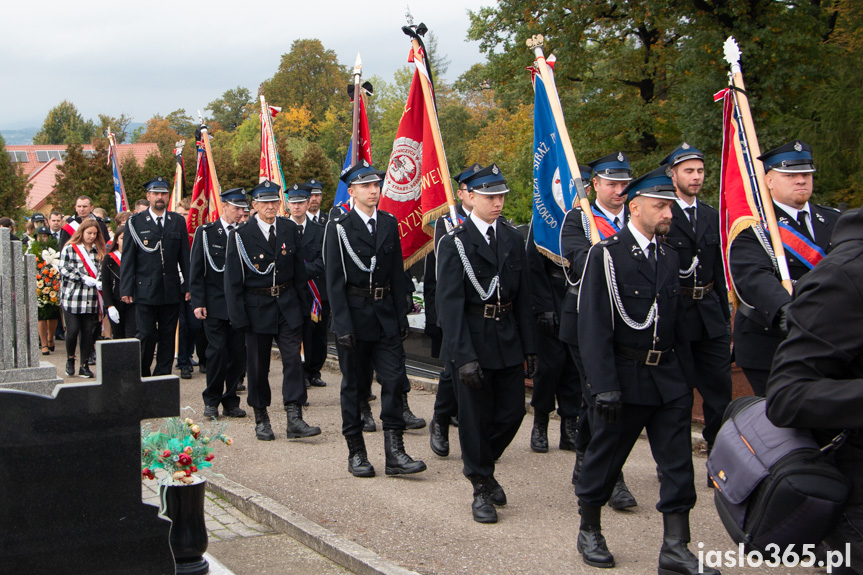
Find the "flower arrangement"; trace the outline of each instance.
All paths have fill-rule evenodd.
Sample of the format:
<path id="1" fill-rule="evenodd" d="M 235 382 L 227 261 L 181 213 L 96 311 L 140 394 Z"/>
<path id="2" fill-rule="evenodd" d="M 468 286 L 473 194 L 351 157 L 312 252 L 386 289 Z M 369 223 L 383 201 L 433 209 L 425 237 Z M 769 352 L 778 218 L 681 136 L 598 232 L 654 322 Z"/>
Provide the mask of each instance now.
<path id="1" fill-rule="evenodd" d="M 36 278 L 38 313 L 39 320 L 56 318 L 60 302 L 60 276 L 57 266 L 59 262 L 59 253 L 51 247 L 42 248 L 37 244 L 34 251 L 37 258 L 37 269 Z"/>
<path id="2" fill-rule="evenodd" d="M 204 430 L 190 418 L 183 419 L 176 417 L 165 419 L 165 423 L 153 432 L 148 424 L 142 425 L 142 475 L 144 479 L 156 479 L 156 470 L 160 469 L 166 472 L 160 481 L 167 484 L 189 484 L 195 481 L 192 475 L 202 468 L 211 467 L 213 458 L 214 442 L 220 441 L 229 446 L 233 440 L 224 433 L 227 423 L 213 422 Z"/>

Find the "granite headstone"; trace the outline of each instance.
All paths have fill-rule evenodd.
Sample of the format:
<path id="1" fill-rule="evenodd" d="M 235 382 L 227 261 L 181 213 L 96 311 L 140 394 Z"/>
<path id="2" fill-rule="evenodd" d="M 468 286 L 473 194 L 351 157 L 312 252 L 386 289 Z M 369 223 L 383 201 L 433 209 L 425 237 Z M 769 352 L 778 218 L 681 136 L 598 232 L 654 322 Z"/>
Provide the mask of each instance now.
<path id="1" fill-rule="evenodd" d="M 179 415 L 179 379 L 175 376 L 140 378 L 140 351 L 138 339 L 103 341 L 96 344 L 99 378 L 95 381 L 57 385 L 51 397 L 0 387 L 0 569 L 1 573 L 85 575 L 147 575 L 174 574 L 175 566 L 169 542 L 170 522 L 158 516 L 158 508 L 142 503 L 140 461 L 141 448 L 140 421 L 147 418 Z"/>

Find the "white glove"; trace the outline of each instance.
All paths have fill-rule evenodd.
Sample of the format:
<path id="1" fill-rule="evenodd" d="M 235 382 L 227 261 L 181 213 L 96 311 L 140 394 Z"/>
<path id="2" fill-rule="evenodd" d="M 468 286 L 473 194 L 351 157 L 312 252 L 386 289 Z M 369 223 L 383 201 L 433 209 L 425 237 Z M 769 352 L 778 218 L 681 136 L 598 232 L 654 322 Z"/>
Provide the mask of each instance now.
<path id="1" fill-rule="evenodd" d="M 98 280 L 96 285 L 96 289 L 99 291 L 102 291 L 103 287 L 102 281 L 100 280 Z"/>
<path id="2" fill-rule="evenodd" d="M 82 280 L 85 285 L 89 287 L 96 287 L 98 282 L 97 281 L 97 280 L 93 278 L 88 275 L 82 275 Z"/>
<path id="3" fill-rule="evenodd" d="M 110 306 L 107 311 L 110 319 L 114 324 L 119 323 L 120 319 L 120 315 L 118 311 L 115 306 Z"/>

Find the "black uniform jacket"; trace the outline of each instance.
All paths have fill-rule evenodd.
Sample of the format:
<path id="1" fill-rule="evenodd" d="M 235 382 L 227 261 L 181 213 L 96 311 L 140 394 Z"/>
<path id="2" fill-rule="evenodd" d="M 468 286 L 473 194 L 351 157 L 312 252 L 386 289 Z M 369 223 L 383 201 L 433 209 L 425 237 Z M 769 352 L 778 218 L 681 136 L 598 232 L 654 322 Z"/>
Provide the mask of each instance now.
<path id="1" fill-rule="evenodd" d="M 106 244 L 109 242 L 110 238 L 107 226 L 101 218 L 91 214 L 91 217 L 97 221 L 102 237 Z M 58 251 L 62 249 L 71 237 L 71 235 L 63 228 L 60 229 L 58 243 L 59 244 Z M 80 224 L 82 220 L 81 220 L 80 216 L 75 215 L 66 219 L 66 223 L 71 223 L 73 220 Z"/>
<path id="2" fill-rule="evenodd" d="M 570 284 L 579 285 L 584 267 L 591 244 L 585 234 L 582 214 L 582 210 L 576 207 L 567 212 L 561 227 L 561 254 L 569 263 L 566 273 L 568 274 Z M 562 305 L 561 322 L 559 336 L 562 341 L 574 345 L 578 343 L 577 317 L 578 297 L 576 288 L 567 292 Z M 624 205 L 623 219 L 625 223 L 629 221 L 629 207 Z M 592 207 L 596 202 L 591 202 Z"/>
<path id="3" fill-rule="evenodd" d="M 655 299 L 658 303 L 659 325 L 656 331 L 655 349 L 665 352 L 673 348 L 679 337 L 680 282 L 678 277 L 679 259 L 674 249 L 662 245 L 658 247 L 655 280 L 651 266 L 628 227 L 624 227 L 619 233 L 600 242 L 591 248 L 583 274 L 579 297 L 578 335 L 588 390 L 593 395 L 603 392 L 620 390 L 624 403 L 644 405 L 662 405 L 689 393 L 689 387 L 684 377 L 676 352 L 656 366 L 648 366 L 642 361 L 624 358 L 615 352 L 616 347 L 647 351 L 653 348 L 654 325 L 642 331 L 629 327 L 611 303 L 604 262 L 604 251 L 608 251 L 613 261 L 617 289 L 624 308 L 631 319 L 639 323 L 644 321 Z"/>
<path id="4" fill-rule="evenodd" d="M 112 307 L 116 307 L 119 312 L 125 311 L 129 306 L 121 301 L 120 288 L 121 266 L 117 264 L 108 253 L 102 260 L 100 278 L 103 284 L 103 290 L 102 292 L 105 309 Z"/>
<path id="5" fill-rule="evenodd" d="M 782 336 L 775 328 L 776 315 L 781 306 L 791 301 L 791 296 L 782 285 L 769 256 L 759 241 L 754 229 L 745 229 L 735 239 L 730 247 L 729 262 L 732 280 L 741 299 L 754 308 L 762 321 L 757 323 L 739 311 L 735 315 L 734 325 L 735 359 L 737 366 L 754 369 L 769 370 L 777 347 Z M 830 249 L 830 239 L 839 214 L 836 210 L 809 203 L 813 215 L 812 224 L 815 235 L 815 243 L 827 253 Z M 791 279 L 797 281 L 810 269 L 790 253 L 785 252 Z M 778 206 L 774 204 L 777 219 L 801 232 L 799 224 Z"/>
<path id="6" fill-rule="evenodd" d="M 675 248 L 680 259 L 681 269 L 685 271 L 690 268 L 694 257 L 698 256 L 698 263 L 692 275 L 680 278 L 681 286 L 691 288 L 712 285 L 711 291 L 700 300 L 684 295 L 682 308 L 684 336 L 690 340 L 712 339 L 725 336 L 727 332 L 726 324 L 730 319 L 730 315 L 720 238 L 719 218 L 718 213 L 714 208 L 696 199 L 696 232 L 693 232 L 689 219 L 676 201 L 672 205 L 672 224 L 666 240 L 667 244 Z"/>
<path id="7" fill-rule="evenodd" d="M 299 247 L 299 232 L 295 223 L 283 217 L 276 217 L 275 222 L 276 249 L 272 249 L 259 226 L 256 216 L 230 234 L 228 241 L 224 282 L 229 318 L 234 329 L 250 331 L 263 334 L 279 334 L 279 312 L 284 316 L 290 329 L 301 327 L 311 311 L 311 301 L 302 256 Z M 251 291 L 286 284 L 278 297 Z M 250 269 L 241 256 L 240 241 L 255 269 Z M 257 274 L 266 270 L 275 261 L 275 269 L 264 275 Z"/>
<path id="8" fill-rule="evenodd" d="M 440 241 L 447 233 L 447 222 L 452 222 L 448 213 L 439 217 L 436 221 L 434 229 L 434 249 L 428 253 L 425 259 L 424 269 L 423 288 L 425 319 L 426 325 L 436 325 L 438 322 L 438 315 L 436 305 L 437 275 L 436 276 L 437 250 Z M 457 209 L 457 213 L 463 218 L 468 218 L 464 210 L 462 204 L 458 204 Z"/>
<path id="9" fill-rule="evenodd" d="M 532 225 L 526 243 L 525 248 L 529 279 L 532 314 L 537 315 L 544 312 L 555 312 L 560 317 L 563 302 L 568 286 L 563 267 L 540 252 L 534 241 Z"/>
<path id="10" fill-rule="evenodd" d="M 323 259 L 323 251 L 324 225 L 314 223 L 307 217 L 301 244 L 301 254 L 305 263 L 306 276 L 307 280 L 314 280 L 322 301 L 328 301 L 325 278 L 325 265 Z M 320 217 L 326 214 L 320 213 Z"/>
<path id="11" fill-rule="evenodd" d="M 221 221 L 217 221 L 199 226 L 196 231 L 192 246 L 190 271 L 191 301 L 193 309 L 203 307 L 207 309 L 207 316 L 225 321 L 229 320 L 228 309 L 225 297 L 224 272 L 228 243 L 228 235 Z M 208 262 L 207 250 L 212 261 L 213 266 Z M 207 241 L 205 246 L 204 235 Z"/>
<path id="12" fill-rule="evenodd" d="M 447 234 L 438 245 L 438 273 L 437 298 L 438 312 L 443 334 L 442 359 L 455 362 L 457 367 L 477 359 L 484 369 L 499 369 L 521 365 L 525 355 L 535 353 L 534 340 L 534 318 L 531 311 L 527 267 L 522 234 L 500 217 L 496 224 L 497 254 L 493 253 L 487 241 L 470 219 Z M 500 300 L 495 292 L 488 300 L 483 301 L 466 273 L 456 247 L 456 237 L 460 240 L 477 279 L 483 289 L 488 289 L 493 277 L 499 274 Z M 499 304 L 512 304 L 512 312 L 503 314 L 498 320 L 484 318 L 482 311 L 473 311 L 487 304 L 495 305 Z"/>
<path id="13" fill-rule="evenodd" d="M 178 304 L 184 299 L 181 289 L 180 272 L 185 280 L 189 277 L 190 250 L 186 222 L 182 215 L 165 210 L 162 230 L 147 210 L 131 216 L 127 222 L 127 235 L 124 237 L 120 289 L 121 296 L 132 296 L 135 303 L 150 305 Z M 150 254 L 141 249 L 133 238 L 129 225 L 133 228 L 144 247 L 153 249 L 161 242 L 161 247 Z"/>
<path id="14" fill-rule="evenodd" d="M 389 338 L 398 336 L 401 328 L 407 326 L 407 290 L 398 225 L 394 216 L 381 210 L 377 210 L 375 238 L 353 208 L 348 214 L 330 214 L 330 220 L 326 226 L 324 249 L 327 291 L 332 311 L 332 326 L 337 337 L 353 334 L 361 341 L 379 341 L 382 333 Z M 376 263 L 370 283 L 370 274 L 360 269 L 349 254 L 338 233 L 339 226 L 343 227 L 351 248 L 365 267 L 369 269 L 372 256 L 376 256 Z M 390 289 L 388 293 L 379 299 L 348 293 L 348 288 L 368 291 L 372 288 Z"/>
<path id="15" fill-rule="evenodd" d="M 860 335 L 860 327 L 863 323 L 863 211 L 853 211 L 842 216 L 835 228 L 832 251 L 795 286 L 795 298 L 788 310 L 789 335 L 779 346 L 774 359 L 773 368 L 767 388 L 767 415 L 774 424 L 782 427 L 811 428 L 822 444 L 826 444 L 842 429 L 859 430 L 863 425 L 863 341 Z M 839 467 L 850 472 L 854 488 L 852 499 L 859 503 L 863 498 L 863 477 L 858 470 L 863 458 L 863 436 L 852 434 L 836 454 Z"/>

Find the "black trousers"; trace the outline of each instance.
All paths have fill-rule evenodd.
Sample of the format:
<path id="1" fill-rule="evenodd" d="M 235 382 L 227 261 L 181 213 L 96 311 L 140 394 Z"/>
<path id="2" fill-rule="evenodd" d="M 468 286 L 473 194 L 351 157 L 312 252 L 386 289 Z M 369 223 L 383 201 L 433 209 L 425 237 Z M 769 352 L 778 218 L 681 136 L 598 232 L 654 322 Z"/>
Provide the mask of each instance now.
<path id="1" fill-rule="evenodd" d="M 465 476 L 477 475 L 486 476 L 493 475 L 495 468 L 495 461 L 499 459 L 516 434 L 526 413 L 524 403 L 524 367 L 520 364 L 516 366 L 497 370 L 483 369 L 484 380 L 481 388 L 475 389 L 469 388 L 459 382 L 457 368 L 452 368 L 458 399 L 459 438 L 461 447 L 463 463 L 463 472 Z"/>
<path id="2" fill-rule="evenodd" d="M 71 313 L 64 309 L 63 314 L 66 326 L 65 344 L 68 357 L 75 357 L 78 344 L 79 334 L 81 342 L 81 363 L 85 363 L 94 349 L 95 342 L 94 337 L 95 330 L 98 325 L 98 314 L 94 313 L 77 314 Z"/>
<path id="3" fill-rule="evenodd" d="M 206 351 L 207 371 L 206 376 L 207 386 L 202 395 L 205 406 L 217 407 L 221 404 L 225 410 L 240 406 L 240 400 L 237 394 L 237 388 L 242 378 L 245 366 L 243 358 L 245 354 L 245 335 L 233 330 L 229 321 L 215 318 L 208 317 L 203 320 L 203 327 L 206 333 L 209 344 Z"/>
<path id="4" fill-rule="evenodd" d="M 254 408 L 267 408 L 271 402 L 271 390 L 269 382 L 269 371 L 273 341 L 275 340 L 281 356 L 283 368 L 282 376 L 282 395 L 284 404 L 297 403 L 305 403 L 307 395 L 303 377 L 300 350 L 303 326 L 290 329 L 285 318 L 280 315 L 278 334 L 262 334 L 251 332 L 245 333 L 248 383 L 248 405 Z M 208 375 L 210 370 L 208 362 Z"/>
<path id="5" fill-rule="evenodd" d="M 565 345 L 555 336 L 551 336 L 537 329 L 536 342 L 538 361 L 537 371 L 533 379 L 533 390 L 531 403 L 536 413 L 548 414 L 553 412 L 557 403 L 558 414 L 562 417 L 578 418 L 581 405 L 581 388 L 578 372 L 572 358 Z"/>
<path id="6" fill-rule="evenodd" d="M 586 385 L 586 379 L 584 375 L 584 369 L 580 354 L 580 350 L 578 344 L 568 344 L 569 353 L 578 374 L 581 392 L 581 398 L 577 426 L 577 435 L 575 445 L 576 450 L 580 452 L 585 452 L 591 439 L 591 419 L 593 416 L 593 410 L 594 404 L 592 396 Z"/>
<path id="7" fill-rule="evenodd" d="M 331 311 L 330 305 L 328 301 L 324 299 L 321 306 L 321 316 L 318 322 L 307 322 L 304 328 L 303 339 L 304 358 L 303 371 L 306 378 L 321 378 L 321 369 L 325 362 L 327 355 L 327 335 Z"/>
<path id="8" fill-rule="evenodd" d="M 112 339 L 116 339 L 135 338 L 137 334 L 136 309 L 136 304 L 126 305 L 122 311 L 117 307 L 120 318 L 120 322 L 116 323 L 109 319 L 111 326 Z"/>
<path id="9" fill-rule="evenodd" d="M 343 375 L 340 394 L 342 417 L 342 432 L 345 436 L 362 434 L 362 423 L 360 415 L 359 401 L 368 397 L 371 386 L 372 372 L 376 371 L 381 384 L 381 421 L 384 430 L 405 429 L 402 394 L 407 377 L 405 373 L 405 355 L 401 340 L 398 336 L 387 337 L 381 332 L 381 339 L 377 341 L 369 341 L 357 340 L 355 349 L 351 351 L 340 349 L 339 354 L 340 369 Z"/>
<path id="10" fill-rule="evenodd" d="M 705 419 L 705 426 L 701 435 L 711 447 L 722 424 L 722 417 L 732 397 L 730 345 L 730 336 L 725 335 L 718 338 L 678 343 L 676 348 L 688 344 L 689 352 L 687 360 L 692 363 L 695 387 L 703 399 L 703 411 Z"/>
<path id="11" fill-rule="evenodd" d="M 151 375 L 166 375 L 171 374 L 174 355 L 175 338 L 179 314 L 179 304 L 169 304 L 157 306 L 135 303 L 136 313 L 137 337 L 141 342 L 141 363 L 142 377 L 149 377 L 151 373 L 151 366 L 155 352 L 156 356 L 156 365 Z"/>
<path id="12" fill-rule="evenodd" d="M 444 367 L 439 376 L 438 387 L 435 399 L 434 408 L 434 413 L 440 416 L 447 417 L 458 416 L 458 403 L 455 385 L 452 374 L 452 362 L 447 362 Z"/>
<path id="13" fill-rule="evenodd" d="M 177 353 L 177 368 L 192 368 L 192 362 L 195 345 L 199 332 L 201 331 L 202 321 L 195 316 L 190 302 L 183 301 L 180 305 L 179 310 L 179 323 Z"/>
<path id="14" fill-rule="evenodd" d="M 687 511 L 694 507 L 696 500 L 691 445 L 691 424 L 692 394 L 690 393 L 666 404 L 655 406 L 624 404 L 622 421 L 612 424 L 597 416 L 592 419 L 592 437 L 584 456 L 580 476 L 574 490 L 580 501 L 593 506 L 603 506 L 611 496 L 617 478 L 642 429 L 646 429 L 653 457 L 663 475 L 660 487 L 660 499 L 656 506 L 657 510 L 663 513 L 675 513 Z"/>
<path id="15" fill-rule="evenodd" d="M 747 368 L 743 368 L 743 371 L 753 391 L 754 395 L 761 397 L 765 397 L 767 384 L 770 374 L 769 370 L 764 370 Z"/>

